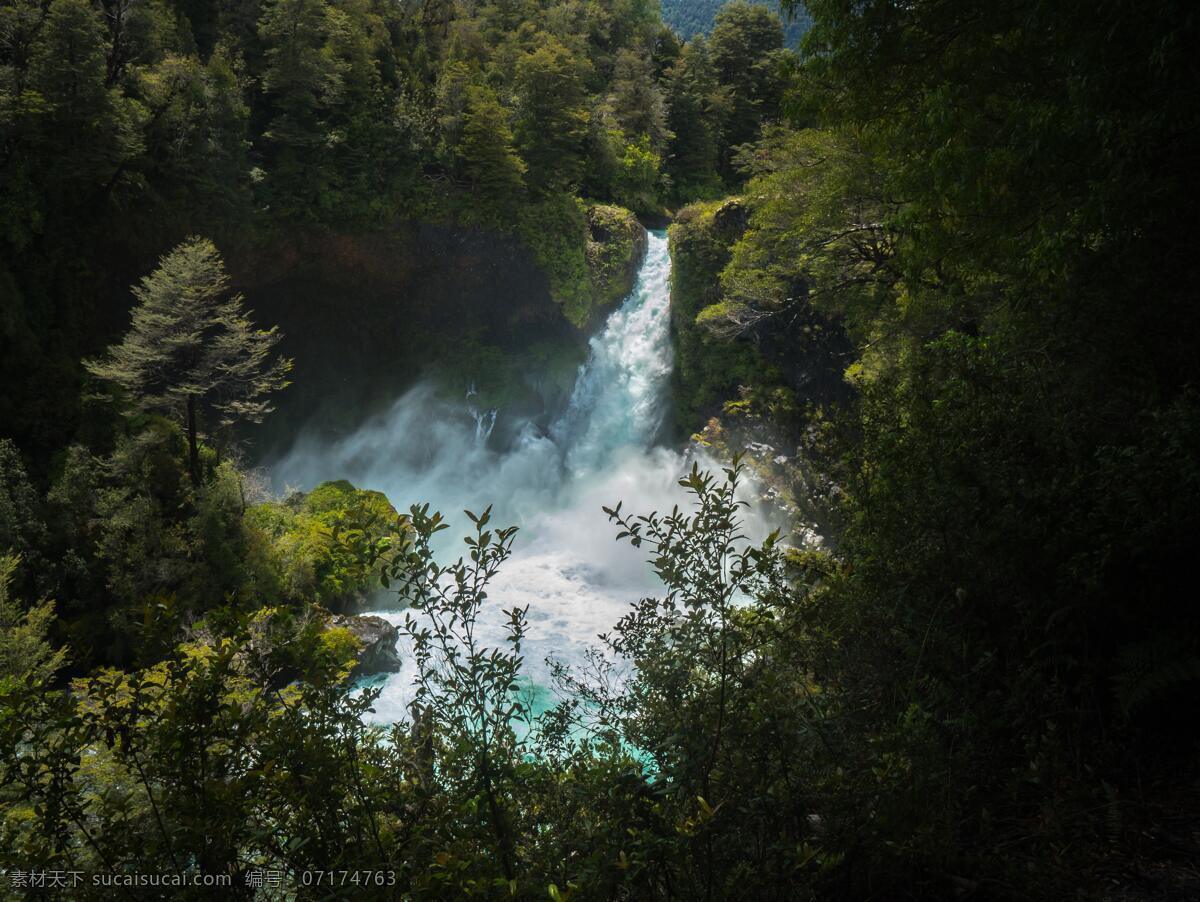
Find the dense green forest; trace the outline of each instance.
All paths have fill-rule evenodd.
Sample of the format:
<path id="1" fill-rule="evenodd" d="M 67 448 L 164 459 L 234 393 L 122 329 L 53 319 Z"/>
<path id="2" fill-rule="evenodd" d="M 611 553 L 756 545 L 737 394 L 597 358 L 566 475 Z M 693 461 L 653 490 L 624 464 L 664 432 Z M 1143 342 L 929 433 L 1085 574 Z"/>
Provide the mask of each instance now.
<path id="1" fill-rule="evenodd" d="M 727 0 L 660 0 L 662 18 L 681 38 L 689 40 L 698 34 L 708 34 L 713 26 L 718 12 Z M 802 5 L 798 5 L 784 17 L 785 45 L 795 49 L 812 22 Z M 767 0 L 756 0 L 776 11 L 780 10 L 780 3 Z"/>
<path id="2" fill-rule="evenodd" d="M 1200 149 L 1195 13 L 1187 3 L 820 0 L 782 6 L 812 21 L 798 52 L 786 48 L 782 18 L 762 4 L 727 3 L 705 29 L 648 0 L 0 0 L 0 884 L 5 898 L 46 897 L 65 873 L 71 898 L 688 899 L 1184 899 L 1200 897 L 1200 619 L 1189 588 L 1200 529 L 1196 210 Z M 431 368 L 446 390 L 519 406 L 517 368 L 558 365 L 565 372 L 630 286 L 648 239 L 633 217 L 670 235 L 671 419 L 659 437 L 716 463 L 678 473 L 688 506 L 654 512 L 619 496 L 594 515 L 654 568 L 658 591 L 630 602 L 583 664 L 553 663 L 553 704 L 531 701 L 525 656 L 537 627 L 528 610 L 491 588 L 520 551 L 521 534 L 478 499 L 462 547 L 447 556 L 443 514 L 340 479 L 281 495 L 255 466 L 254 432 L 291 394 L 332 392 L 292 355 L 335 332 L 286 336 L 287 297 L 256 314 L 263 273 L 304 266 L 304 248 L 321 247 L 353 273 L 400 269 L 398 246 L 432 234 L 454 267 L 492 252 L 538 273 L 519 304 L 492 281 L 510 345 L 414 292 L 370 296 L 401 321 L 394 334 L 366 319 L 405 380 Z M 415 689 L 406 718 L 382 727 L 369 717 L 379 692 L 358 680 L 378 656 L 401 634 Z M 765 485 L 790 522 L 750 540 L 744 486 Z M 408 611 L 399 630 L 356 615 L 380 595 Z M 331 372 L 352 369 L 365 344 L 327 349 Z M 499 608 L 504 640 L 491 644 L 477 625 Z M 181 875 L 171 889 L 136 882 L 148 875 Z M 359 316 L 344 299 L 324 322 Z"/>

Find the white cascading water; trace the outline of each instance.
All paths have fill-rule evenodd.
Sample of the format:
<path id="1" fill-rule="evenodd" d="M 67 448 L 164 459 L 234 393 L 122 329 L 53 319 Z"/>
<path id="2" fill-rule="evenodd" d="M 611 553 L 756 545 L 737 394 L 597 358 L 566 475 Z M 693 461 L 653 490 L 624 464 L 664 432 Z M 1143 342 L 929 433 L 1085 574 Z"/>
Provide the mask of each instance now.
<path id="1" fill-rule="evenodd" d="M 528 605 L 529 628 L 525 648 L 527 675 L 536 688 L 549 684 L 545 657 L 577 663 L 599 634 L 610 630 L 633 601 L 657 589 L 643 552 L 614 541 L 615 531 L 600 508 L 621 501 L 629 512 L 663 511 L 686 501 L 677 480 L 692 466 L 683 454 L 653 445 L 667 410 L 672 359 L 669 329 L 670 257 L 665 233 L 652 231 L 635 289 L 592 342 L 588 360 L 580 369 L 569 406 L 547 432 L 525 423 L 510 447 L 500 452 L 487 447 L 497 414 L 466 407 L 441 402 L 429 386 L 413 388 L 385 414 L 333 445 L 305 439 L 272 469 L 277 484 L 310 487 L 326 479 L 346 478 L 359 487 L 382 490 L 400 512 L 425 501 L 448 517 L 452 527 L 439 549 L 446 562 L 465 553 L 459 541 L 470 525 L 460 511 L 493 505 L 493 525 L 519 525 L 513 554 L 491 586 L 477 634 L 488 644 L 505 648 L 502 610 Z M 384 679 L 375 717 L 382 722 L 405 720 L 412 690 L 411 658 L 401 646 L 405 669 Z M 400 625 L 404 613 L 384 609 L 374 613 Z"/>

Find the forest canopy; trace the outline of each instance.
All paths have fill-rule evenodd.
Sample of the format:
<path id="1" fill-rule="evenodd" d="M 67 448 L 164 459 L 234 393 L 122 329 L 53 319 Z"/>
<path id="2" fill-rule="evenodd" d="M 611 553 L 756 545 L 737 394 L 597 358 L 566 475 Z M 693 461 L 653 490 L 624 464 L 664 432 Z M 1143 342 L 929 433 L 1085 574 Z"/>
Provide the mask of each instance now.
<path id="1" fill-rule="evenodd" d="M 728 0 L 660 0 L 661 13 L 664 21 L 684 40 L 690 40 L 698 34 L 707 35 L 712 28 L 719 12 Z M 793 49 L 797 48 L 811 24 L 811 18 L 801 3 L 787 10 L 783 17 L 785 30 L 785 45 Z M 775 11 L 781 11 L 781 4 L 772 0 L 753 0 Z"/>

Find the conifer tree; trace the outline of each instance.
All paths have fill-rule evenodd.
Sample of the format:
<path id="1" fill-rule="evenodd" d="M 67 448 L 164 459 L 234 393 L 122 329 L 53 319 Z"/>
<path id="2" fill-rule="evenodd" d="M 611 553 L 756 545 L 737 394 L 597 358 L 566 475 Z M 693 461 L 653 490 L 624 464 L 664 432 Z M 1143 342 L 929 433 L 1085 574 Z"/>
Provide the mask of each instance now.
<path id="1" fill-rule="evenodd" d="M 730 93 L 719 84 L 711 61 L 707 43 L 703 37 L 697 37 L 684 46 L 677 60 L 667 72 L 666 84 L 670 138 L 667 169 L 678 197 L 683 200 L 719 195 L 722 183 L 716 169 L 720 151 L 718 140 L 723 128 L 723 120 L 734 103 Z"/>
<path id="2" fill-rule="evenodd" d="M 671 136 L 667 124 L 667 113 L 663 93 L 656 80 L 652 59 L 648 56 L 626 49 L 617 53 L 609 101 L 616 119 L 629 142 L 636 143 L 643 135 L 648 137 L 655 152 L 662 152 Z"/>
<path id="3" fill-rule="evenodd" d="M 515 196 L 523 188 L 526 165 L 514 147 L 513 134 L 507 120 L 507 113 L 491 90 L 480 86 L 468 88 L 465 122 L 458 152 L 466 172 L 482 195 L 489 200 L 502 203 Z"/>
<path id="4" fill-rule="evenodd" d="M 587 134 L 588 119 L 581 61 L 575 58 L 567 48 L 552 39 L 547 39 L 537 49 L 521 58 L 516 66 L 516 82 L 519 101 L 516 134 L 521 154 L 530 167 L 530 185 L 535 189 L 548 191 L 569 189 L 578 183 L 583 171 L 584 140 Z"/>
<path id="5" fill-rule="evenodd" d="M 723 7 L 718 14 L 708 45 L 710 58 L 720 84 L 727 90 L 730 103 L 723 121 L 720 163 L 723 177 L 734 177 L 733 152 L 736 147 L 757 139 L 762 123 L 776 117 L 784 85 L 780 68 L 783 36 L 782 23 L 777 15 L 763 6 L 742 2 L 733 2 Z"/>
<path id="6" fill-rule="evenodd" d="M 285 380 L 293 361 L 270 353 L 281 337 L 276 328 L 261 331 L 249 320 L 242 294 L 230 294 L 229 279 L 216 247 L 209 240 L 192 236 L 164 257 L 156 270 L 132 289 L 137 302 L 130 331 L 102 360 L 86 361 L 84 366 L 95 376 L 124 388 L 139 410 L 163 412 L 184 418 L 188 441 L 192 482 L 199 483 L 198 420 L 201 415 L 214 420 L 217 427 L 227 427 L 239 421 L 258 422 L 273 409 L 268 395 L 290 384 Z"/>

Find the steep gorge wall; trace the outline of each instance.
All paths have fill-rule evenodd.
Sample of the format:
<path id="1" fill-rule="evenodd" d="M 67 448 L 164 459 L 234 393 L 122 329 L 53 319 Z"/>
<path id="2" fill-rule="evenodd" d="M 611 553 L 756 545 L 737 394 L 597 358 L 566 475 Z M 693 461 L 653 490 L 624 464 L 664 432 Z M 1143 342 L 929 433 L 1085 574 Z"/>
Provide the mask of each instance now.
<path id="1" fill-rule="evenodd" d="M 849 345 L 840 324 L 826 319 L 810 309 L 800 308 L 782 316 L 768 319 L 734 336 L 700 323 L 701 314 L 717 309 L 723 302 L 722 273 L 732 258 L 733 250 L 749 229 L 750 210 L 740 198 L 732 198 L 717 202 L 692 205 L 681 211 L 670 231 L 673 268 L 672 285 L 672 326 L 676 349 L 676 415 L 678 428 L 688 434 L 750 393 L 761 399 L 784 392 L 792 409 L 840 402 L 851 394 L 842 374 Z"/>
<path id="2" fill-rule="evenodd" d="M 426 375 L 460 398 L 473 382 L 479 393 L 478 403 L 533 417 L 563 402 L 586 351 L 587 338 L 631 288 L 645 245 L 645 231 L 629 211 L 566 198 L 560 205 L 571 215 L 546 222 L 531 213 L 519 235 L 460 225 L 405 222 L 367 232 L 277 225 L 263 230 L 232 226 L 205 230 L 218 247 L 257 324 L 281 328 L 283 353 L 295 359 L 293 385 L 276 397 L 277 410 L 262 427 L 247 430 L 256 458 L 282 449 L 298 429 L 313 424 L 334 432 L 348 431 Z M 96 401 L 96 386 L 86 379 L 80 360 L 99 355 L 128 330 L 134 300 L 130 287 L 153 270 L 161 258 L 190 233 L 179 225 L 133 235 L 103 235 L 70 261 L 51 256 L 0 262 L 0 418 L 5 433 L 27 452 L 40 479 L 56 466 L 53 452 L 72 441 L 85 441 L 100 449 L 112 440 L 114 405 Z"/>
<path id="3" fill-rule="evenodd" d="M 846 402 L 852 392 L 842 376 L 849 344 L 840 326 L 807 309 L 765 321 L 737 336 L 712 329 L 700 321 L 704 312 L 718 311 L 725 300 L 721 278 L 737 244 L 750 228 L 750 213 L 742 199 L 732 198 L 717 202 L 693 205 L 681 211 L 670 231 L 672 259 L 671 321 L 676 353 L 674 380 L 676 429 L 680 437 L 689 435 L 723 459 L 744 451 L 764 488 L 764 497 L 789 516 L 796 533 L 832 539 L 840 530 L 832 500 L 836 488 L 824 471 L 819 430 L 813 427 L 821 409 Z"/>
<path id="4" fill-rule="evenodd" d="M 599 324 L 602 312 L 629 292 L 645 245 L 644 232 L 628 212 L 602 207 L 604 214 L 589 216 L 590 234 L 580 235 L 579 252 L 587 258 L 596 309 L 582 329 L 569 322 L 533 252 L 518 238 L 481 229 L 431 224 L 401 224 L 389 231 L 358 234 L 319 232 L 293 234 L 269 244 L 228 254 L 235 285 L 246 295 L 257 323 L 277 325 L 282 333 L 281 351 L 294 359 L 293 385 L 279 396 L 277 411 L 254 435 L 258 456 L 281 450 L 301 427 L 315 428 L 334 434 L 350 430 L 423 378 L 431 378 L 449 395 L 461 397 L 474 386 L 480 403 L 535 417 L 563 402 L 586 351 L 588 332 Z"/>

